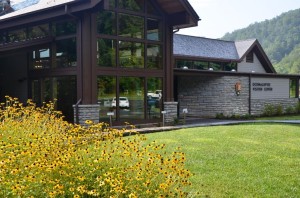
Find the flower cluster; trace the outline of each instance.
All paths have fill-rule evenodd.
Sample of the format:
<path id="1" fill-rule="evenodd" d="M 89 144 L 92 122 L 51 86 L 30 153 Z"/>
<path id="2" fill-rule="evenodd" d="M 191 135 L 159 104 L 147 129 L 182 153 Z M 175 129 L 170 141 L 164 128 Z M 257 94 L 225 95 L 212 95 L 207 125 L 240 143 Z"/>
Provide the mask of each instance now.
<path id="1" fill-rule="evenodd" d="M 180 150 L 171 153 L 167 149 L 165 144 L 161 145 L 154 142 L 148 144 L 144 135 L 135 134 L 133 129 L 129 132 L 136 135 L 123 137 L 124 132 L 128 133 L 128 129 L 119 130 L 110 128 L 104 123 L 95 124 L 90 121 L 86 122 L 87 126 L 82 126 L 71 124 L 63 120 L 61 113 L 54 110 L 55 103 L 46 103 L 41 107 L 37 107 L 30 99 L 25 106 L 15 98 L 6 97 L 6 102 L 0 104 L 0 197 L 164 197 L 168 196 L 185 197 L 184 187 L 192 184 L 188 181 L 191 174 L 189 170 L 185 169 L 185 155 Z"/>

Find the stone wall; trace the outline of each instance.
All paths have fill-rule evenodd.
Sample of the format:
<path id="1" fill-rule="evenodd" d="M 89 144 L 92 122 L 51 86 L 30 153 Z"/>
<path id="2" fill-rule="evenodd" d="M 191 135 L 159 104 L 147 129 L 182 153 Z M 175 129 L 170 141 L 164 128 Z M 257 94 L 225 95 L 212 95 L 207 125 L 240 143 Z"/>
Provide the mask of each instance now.
<path id="1" fill-rule="evenodd" d="M 77 108 L 78 110 L 78 114 L 79 122 L 77 122 L 81 125 L 85 125 L 85 121 L 88 120 L 90 120 L 94 122 L 95 123 L 99 123 L 99 117 L 100 105 L 98 104 L 92 104 L 88 105 L 78 105 L 78 108 L 75 107 L 75 105 L 73 105 L 74 113 L 74 123 L 76 123 L 77 119 Z"/>
<path id="2" fill-rule="evenodd" d="M 223 113 L 226 117 L 234 114 L 239 115 L 244 115 L 249 114 L 249 77 L 231 76 L 210 77 L 202 76 L 197 77 L 178 77 L 178 93 L 179 109 L 180 117 L 182 117 L 182 110 L 187 107 L 188 111 L 188 116 L 192 116 L 212 118 L 216 117 L 216 114 Z M 235 89 L 235 85 L 237 82 L 241 82 L 241 90 L 240 95 L 237 95 Z"/>
<path id="3" fill-rule="evenodd" d="M 165 122 L 167 125 L 175 123 L 174 122 L 176 118 L 177 120 L 178 116 L 178 102 L 164 102 L 164 111 L 166 111 L 166 114 L 164 115 L 165 119 Z"/>
<path id="4" fill-rule="evenodd" d="M 264 113 L 265 105 L 267 105 L 267 104 L 276 106 L 281 105 L 283 108 L 284 112 L 288 107 L 292 107 L 295 108 L 295 107 L 298 103 L 299 100 L 296 98 L 291 98 L 287 99 L 252 99 L 251 102 L 251 115 L 261 115 Z"/>

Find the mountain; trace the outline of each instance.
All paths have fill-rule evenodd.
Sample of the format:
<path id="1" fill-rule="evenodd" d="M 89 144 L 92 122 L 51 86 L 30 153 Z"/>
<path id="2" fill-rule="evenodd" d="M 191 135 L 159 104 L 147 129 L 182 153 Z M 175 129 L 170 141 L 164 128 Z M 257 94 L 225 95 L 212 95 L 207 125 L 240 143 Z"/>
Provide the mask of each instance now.
<path id="1" fill-rule="evenodd" d="M 296 9 L 282 14 L 270 20 L 266 20 L 262 22 L 256 23 L 250 25 L 246 28 L 234 31 L 231 33 L 226 33 L 221 39 L 234 41 L 238 40 L 242 40 L 254 38 L 258 39 L 272 63 L 278 73 L 287 73 L 291 74 L 300 73 L 300 9 Z"/>

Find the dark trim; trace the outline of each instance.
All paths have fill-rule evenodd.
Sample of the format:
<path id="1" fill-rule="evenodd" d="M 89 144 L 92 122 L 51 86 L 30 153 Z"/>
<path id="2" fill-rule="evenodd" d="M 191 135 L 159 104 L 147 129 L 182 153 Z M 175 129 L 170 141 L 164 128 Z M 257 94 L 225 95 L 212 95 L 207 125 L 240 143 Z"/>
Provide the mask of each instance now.
<path id="1" fill-rule="evenodd" d="M 39 39 L 31 39 L 24 41 L 11 43 L 0 45 L 0 52 L 4 52 L 12 50 L 19 50 L 21 48 L 25 48 L 34 46 L 44 44 L 49 43 L 53 41 L 53 37 L 52 36 L 48 36 L 50 37 L 47 37 Z"/>
<path id="2" fill-rule="evenodd" d="M 268 77 L 272 78 L 276 77 L 277 78 L 300 78 L 300 75 L 287 74 L 283 74 L 265 73 L 252 73 L 240 72 L 222 71 L 214 71 L 202 70 L 188 69 L 184 69 L 174 68 L 174 75 L 177 76 L 250 76 L 250 75 L 254 77 Z"/>

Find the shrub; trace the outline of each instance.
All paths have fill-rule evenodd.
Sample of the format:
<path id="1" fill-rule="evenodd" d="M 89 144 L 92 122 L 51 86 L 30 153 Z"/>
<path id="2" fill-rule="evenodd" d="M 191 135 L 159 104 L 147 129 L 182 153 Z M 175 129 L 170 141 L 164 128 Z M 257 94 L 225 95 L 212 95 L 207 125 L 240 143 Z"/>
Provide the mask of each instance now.
<path id="1" fill-rule="evenodd" d="M 300 114 L 300 103 L 299 101 L 296 105 L 295 110 L 297 114 Z"/>
<path id="2" fill-rule="evenodd" d="M 266 116 L 271 116 L 275 115 L 275 107 L 271 104 L 266 104 L 264 108 L 263 115 Z"/>
<path id="3" fill-rule="evenodd" d="M 166 152 L 166 145 L 153 142 L 149 144 L 145 143 L 146 138 L 142 135 L 136 135 L 128 137 L 122 137 L 125 131 L 109 128 L 105 123 L 95 124 L 90 121 L 86 121 L 87 127 L 71 124 L 64 121 L 60 112 L 54 111 L 54 103 L 49 103 L 40 108 L 30 101 L 24 106 L 15 99 L 6 96 L 7 102 L 0 105 L 0 197 L 120 197 L 150 197 L 169 196 L 180 197 L 186 194 L 182 189 L 187 185 L 191 185 L 188 178 L 192 175 L 189 170 L 185 169 L 185 154 L 179 150 L 172 152 Z"/>
<path id="4" fill-rule="evenodd" d="M 224 119 L 225 117 L 223 113 L 217 113 L 216 115 L 216 119 Z"/>
<path id="5" fill-rule="evenodd" d="M 279 105 L 275 106 L 275 115 L 279 116 L 283 114 L 283 108 L 281 104 L 277 104 Z"/>
<path id="6" fill-rule="evenodd" d="M 295 113 L 295 108 L 292 106 L 288 106 L 285 111 L 287 115 L 288 114 L 292 114 Z"/>

